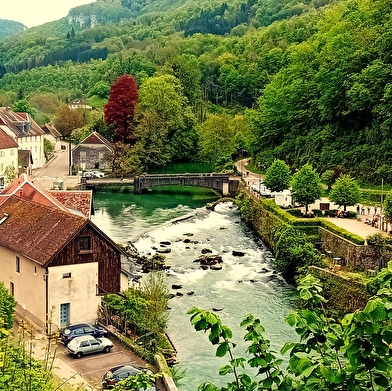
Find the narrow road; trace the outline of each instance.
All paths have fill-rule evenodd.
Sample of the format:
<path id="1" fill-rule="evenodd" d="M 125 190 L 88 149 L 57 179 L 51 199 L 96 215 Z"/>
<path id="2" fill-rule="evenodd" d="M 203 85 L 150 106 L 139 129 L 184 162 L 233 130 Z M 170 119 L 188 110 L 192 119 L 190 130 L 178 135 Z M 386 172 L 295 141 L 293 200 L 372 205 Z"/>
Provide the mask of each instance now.
<path id="1" fill-rule="evenodd" d="M 33 170 L 32 176 L 34 180 L 38 182 L 42 186 L 47 189 L 51 189 L 54 182 L 63 181 L 64 185 L 64 189 L 69 188 L 76 188 L 80 180 L 80 177 L 76 175 L 72 176 L 68 175 L 69 163 L 69 145 L 66 145 L 66 149 L 64 150 L 57 151 L 52 159 L 49 160 L 43 167 Z"/>

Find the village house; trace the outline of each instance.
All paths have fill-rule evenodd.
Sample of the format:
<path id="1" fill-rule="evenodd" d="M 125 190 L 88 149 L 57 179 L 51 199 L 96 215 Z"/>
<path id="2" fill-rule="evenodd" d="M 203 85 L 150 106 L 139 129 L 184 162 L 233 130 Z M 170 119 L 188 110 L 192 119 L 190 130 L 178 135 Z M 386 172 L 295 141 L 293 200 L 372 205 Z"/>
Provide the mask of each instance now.
<path id="1" fill-rule="evenodd" d="M 4 186 L 8 184 L 7 182 L 6 171 L 8 168 L 12 168 L 16 171 L 18 168 L 18 145 L 14 139 L 4 131 L 0 127 L 0 189 L 4 189 Z"/>
<path id="2" fill-rule="evenodd" d="M 18 150 L 27 150 L 31 152 L 32 168 L 38 168 L 43 166 L 45 162 L 44 149 L 44 132 L 36 122 L 31 117 L 28 113 L 15 113 L 8 107 L 0 107 L 0 128 L 14 139 L 18 145 Z"/>
<path id="3" fill-rule="evenodd" d="M 51 324 L 52 329 L 62 328 L 72 323 L 85 322 L 93 322 L 97 317 L 102 295 L 108 293 L 116 293 L 128 287 L 128 281 L 121 271 L 121 260 L 122 252 L 114 242 L 89 219 L 92 208 L 92 195 L 90 191 L 69 192 L 69 197 L 63 192 L 49 192 L 23 175 L 0 192 L 0 278 L 18 303 L 17 308 L 18 313 L 43 328 Z"/>
<path id="4" fill-rule="evenodd" d="M 41 127 L 44 132 L 44 138 L 50 142 L 53 146 L 55 152 L 61 150 L 63 144 L 62 143 L 62 139 L 63 137 L 61 133 L 55 128 L 53 124 L 49 123 L 48 123 Z"/>
<path id="5" fill-rule="evenodd" d="M 92 108 L 92 107 L 89 102 L 83 99 L 75 98 L 77 99 L 72 100 L 72 101 L 69 105 L 70 108 L 74 110 L 77 109 L 90 110 L 91 112 Z"/>
<path id="6" fill-rule="evenodd" d="M 95 169 L 108 170 L 112 168 L 112 160 L 114 149 L 111 143 L 107 139 L 97 132 L 93 132 L 72 150 L 72 160 L 73 166 L 76 171 L 82 170 Z"/>

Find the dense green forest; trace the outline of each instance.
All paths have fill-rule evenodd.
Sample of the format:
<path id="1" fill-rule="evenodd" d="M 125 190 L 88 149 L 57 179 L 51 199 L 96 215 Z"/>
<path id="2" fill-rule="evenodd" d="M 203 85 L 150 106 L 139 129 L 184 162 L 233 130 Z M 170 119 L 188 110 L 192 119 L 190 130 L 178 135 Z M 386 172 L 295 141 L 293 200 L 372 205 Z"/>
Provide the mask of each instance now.
<path id="1" fill-rule="evenodd" d="M 144 162 L 144 167 L 159 166 L 178 159 L 211 160 L 220 170 L 237 157 L 251 156 L 255 166 L 265 170 L 277 158 L 284 160 L 293 172 L 308 162 L 321 174 L 327 170 L 337 169 L 370 182 L 392 181 L 392 170 L 389 164 L 391 151 L 390 145 L 392 90 L 392 3 L 387 0 L 246 0 L 192 2 L 188 0 L 98 0 L 94 3 L 71 9 L 67 18 L 30 29 L 18 35 L 0 41 L 0 105 L 10 105 L 21 99 L 27 99 L 36 110 L 41 121 L 50 119 L 56 114 L 54 106 L 78 97 L 88 98 L 98 110 L 109 96 L 109 88 L 121 75 L 130 74 L 135 78 L 141 91 L 139 107 L 135 111 L 139 137 L 139 154 L 148 152 L 148 162 Z M 172 106 L 170 115 L 152 111 L 151 97 L 155 84 L 164 91 L 169 87 L 173 94 L 169 102 L 182 102 Z M 182 112 L 186 118 L 176 127 L 162 120 L 177 121 Z M 166 149 L 158 161 L 153 159 L 158 146 Z M 165 139 L 160 142 L 151 134 L 155 131 Z M 165 146 L 173 142 L 180 153 Z M 190 145 L 198 147 L 190 154 Z"/>
<path id="2" fill-rule="evenodd" d="M 5 38 L 19 33 L 25 30 L 27 28 L 23 24 L 18 22 L 5 19 L 0 19 L 0 40 Z"/>

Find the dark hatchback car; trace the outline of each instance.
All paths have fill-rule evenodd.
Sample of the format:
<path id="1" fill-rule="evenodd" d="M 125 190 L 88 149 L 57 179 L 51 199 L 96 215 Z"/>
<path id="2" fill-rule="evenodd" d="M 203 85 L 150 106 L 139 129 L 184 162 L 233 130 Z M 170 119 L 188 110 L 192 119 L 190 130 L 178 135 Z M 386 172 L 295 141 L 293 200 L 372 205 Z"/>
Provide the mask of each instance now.
<path id="1" fill-rule="evenodd" d="M 61 332 L 60 336 L 62 341 L 64 345 L 67 345 L 73 338 L 85 335 L 90 335 L 96 338 L 99 337 L 103 337 L 107 336 L 107 332 L 105 329 L 87 324 L 81 323 L 83 324 L 78 324 L 72 325 L 66 328 Z"/>
<path id="2" fill-rule="evenodd" d="M 137 375 L 140 371 L 145 371 L 152 374 L 150 370 L 142 367 L 136 366 L 129 364 L 125 364 L 112 368 L 104 375 L 102 385 L 104 389 L 109 389 L 114 387 L 119 381 L 127 379 L 128 377 Z M 156 389 L 152 383 L 151 387 L 147 388 L 146 391 L 155 391 Z"/>

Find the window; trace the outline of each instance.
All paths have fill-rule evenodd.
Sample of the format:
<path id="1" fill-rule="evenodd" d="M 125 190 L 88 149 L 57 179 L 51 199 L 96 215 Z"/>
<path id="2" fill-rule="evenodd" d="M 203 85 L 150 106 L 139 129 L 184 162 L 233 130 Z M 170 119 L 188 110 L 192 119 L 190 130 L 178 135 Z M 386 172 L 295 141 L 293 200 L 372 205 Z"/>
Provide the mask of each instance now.
<path id="1" fill-rule="evenodd" d="M 85 161 L 86 159 L 86 153 L 85 151 L 81 151 L 80 154 L 80 159 L 81 161 Z"/>
<path id="2" fill-rule="evenodd" d="M 13 296 L 15 296 L 15 286 L 13 282 L 10 282 L 10 294 Z"/>
<path id="3" fill-rule="evenodd" d="M 81 341 L 80 346 L 81 347 L 86 347 L 90 346 L 89 341 Z"/>
<path id="4" fill-rule="evenodd" d="M 16 256 L 16 272 L 19 273 L 20 273 L 20 260 L 19 256 Z"/>
<path id="5" fill-rule="evenodd" d="M 34 273 L 36 276 L 37 272 L 37 266 L 34 266 Z"/>
<path id="6" fill-rule="evenodd" d="M 68 273 L 63 273 L 62 276 L 62 278 L 71 278 L 71 272 L 66 272 Z"/>
<path id="7" fill-rule="evenodd" d="M 80 250 L 82 251 L 91 250 L 91 241 L 89 236 L 85 236 L 80 238 Z"/>

